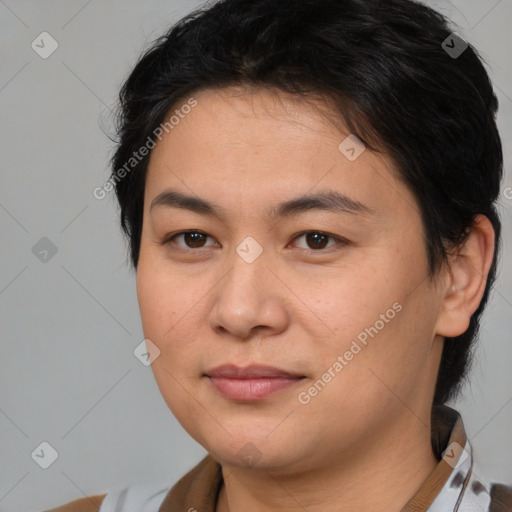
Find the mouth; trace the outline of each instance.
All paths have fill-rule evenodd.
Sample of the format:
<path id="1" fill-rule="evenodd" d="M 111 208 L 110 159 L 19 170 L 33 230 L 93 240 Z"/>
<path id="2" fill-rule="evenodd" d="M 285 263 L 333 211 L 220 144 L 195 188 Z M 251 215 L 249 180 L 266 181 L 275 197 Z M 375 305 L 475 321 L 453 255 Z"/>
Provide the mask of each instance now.
<path id="1" fill-rule="evenodd" d="M 253 401 L 262 400 L 283 390 L 298 384 L 306 377 L 299 374 L 268 366 L 258 366 L 254 365 L 243 368 L 232 365 L 222 365 L 204 373 L 215 390 L 223 396 L 234 400 L 247 401 Z"/>

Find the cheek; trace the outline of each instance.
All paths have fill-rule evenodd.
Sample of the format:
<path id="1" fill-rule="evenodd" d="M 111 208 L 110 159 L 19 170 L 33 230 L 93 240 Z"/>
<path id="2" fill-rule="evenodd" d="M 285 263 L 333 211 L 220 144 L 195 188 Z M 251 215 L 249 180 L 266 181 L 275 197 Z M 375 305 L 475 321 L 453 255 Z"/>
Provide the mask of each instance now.
<path id="1" fill-rule="evenodd" d="M 198 295 L 186 280 L 177 273 L 166 272 L 161 265 L 154 261 L 148 261 L 141 257 L 137 273 L 137 296 L 145 335 L 151 334 L 163 344 L 168 335 L 172 337 L 173 331 L 182 327 L 182 323 L 188 311 L 192 310 L 199 300 Z"/>
<path id="2" fill-rule="evenodd" d="M 350 340 L 365 328 L 379 319 L 379 315 L 387 310 L 400 295 L 400 282 L 391 283 L 385 276 L 389 276 L 385 266 L 373 264 L 368 258 L 359 264 L 344 268 L 337 268 L 327 272 L 323 270 L 317 277 L 305 272 L 298 278 L 293 279 L 293 290 L 296 297 L 295 301 L 299 309 L 310 309 L 309 315 L 315 322 L 303 325 L 308 329 L 314 329 L 316 335 L 321 334 L 327 343 L 334 345 L 342 340 Z"/>
<path id="3" fill-rule="evenodd" d="M 388 250 L 389 254 L 362 259 L 360 264 L 350 266 L 350 271 L 338 269 L 316 280 L 310 276 L 303 276 L 294 283 L 294 291 L 304 304 L 308 305 L 315 314 L 309 314 L 310 322 L 300 321 L 302 328 L 308 331 L 308 338 L 315 341 L 309 347 L 318 363 L 317 371 L 323 373 L 333 365 L 339 356 L 344 356 L 353 373 L 352 379 L 368 387 L 368 378 L 375 380 L 368 368 L 373 368 L 376 373 L 386 375 L 398 385 L 395 378 L 401 371 L 414 373 L 414 368 L 419 368 L 428 355 L 433 318 L 427 305 L 433 299 L 424 282 L 424 276 L 420 266 L 402 261 Z"/>
<path id="4" fill-rule="evenodd" d="M 146 266 L 144 262 L 140 261 L 137 273 L 137 295 L 143 328 L 145 337 L 152 339 L 155 342 L 160 341 L 161 344 L 162 332 L 170 316 L 175 316 L 172 303 L 169 299 L 170 295 L 164 293 L 165 287 L 164 283 L 159 279 L 157 271 Z"/>
<path id="5" fill-rule="evenodd" d="M 198 371 L 197 356 L 198 352 L 196 330 L 192 324 L 194 310 L 188 293 L 177 293 L 187 284 L 177 277 L 170 277 L 157 270 L 157 265 L 149 263 L 141 256 L 137 272 L 137 294 L 144 335 L 144 337 L 151 340 L 160 349 L 160 355 L 153 361 L 151 368 L 163 398 L 174 415 L 181 421 L 195 423 L 194 417 L 199 414 L 196 410 L 197 405 L 189 394 L 194 391 L 189 384 L 196 381 Z"/>
<path id="6" fill-rule="evenodd" d="M 144 337 L 152 341 L 160 349 L 160 355 L 152 364 L 153 372 L 161 378 L 166 378 L 164 374 L 157 369 L 163 367 L 174 373 L 173 362 L 177 361 L 172 352 L 174 346 L 166 340 L 172 338 L 176 327 L 180 325 L 179 321 L 181 310 L 175 293 L 172 293 L 171 283 L 161 277 L 161 273 L 156 270 L 156 266 L 147 264 L 145 259 L 141 257 L 137 272 L 137 295 Z M 172 283 L 173 287 L 179 286 L 179 283 Z"/>
<path id="7" fill-rule="evenodd" d="M 160 355 L 152 365 L 157 381 L 164 386 L 168 394 L 170 389 L 176 386 L 169 374 L 179 379 L 196 379 L 205 354 L 205 327 L 207 320 L 205 308 L 207 303 L 205 292 L 209 287 L 204 286 L 204 281 L 191 280 L 175 271 L 167 273 L 160 264 L 141 259 L 137 274 L 137 294 L 144 336 L 152 341 L 160 349 Z"/>

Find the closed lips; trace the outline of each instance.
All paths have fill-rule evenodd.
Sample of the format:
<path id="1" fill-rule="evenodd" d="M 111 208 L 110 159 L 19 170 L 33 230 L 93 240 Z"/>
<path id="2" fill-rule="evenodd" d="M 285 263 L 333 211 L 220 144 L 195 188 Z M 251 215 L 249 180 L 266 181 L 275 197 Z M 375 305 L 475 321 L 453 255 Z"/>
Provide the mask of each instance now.
<path id="1" fill-rule="evenodd" d="M 216 391 L 220 393 L 223 397 L 232 400 L 247 402 L 259 401 L 270 397 L 285 389 L 289 388 L 304 378 L 304 376 L 273 367 L 263 366 L 251 366 L 243 368 L 232 365 L 224 365 L 215 368 L 207 372 L 206 375 Z"/>
<path id="2" fill-rule="evenodd" d="M 207 377 L 213 377 L 235 379 L 247 379 L 270 378 L 287 378 L 294 379 L 303 378 L 304 376 L 294 372 L 290 372 L 277 368 L 268 366 L 254 365 L 242 368 L 235 365 L 223 365 L 204 372 Z"/>

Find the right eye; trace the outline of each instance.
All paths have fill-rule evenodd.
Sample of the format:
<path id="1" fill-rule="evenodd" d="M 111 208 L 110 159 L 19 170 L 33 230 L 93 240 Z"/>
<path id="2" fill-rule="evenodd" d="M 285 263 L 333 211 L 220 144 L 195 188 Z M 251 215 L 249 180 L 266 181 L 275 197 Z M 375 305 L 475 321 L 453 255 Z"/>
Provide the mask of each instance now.
<path id="1" fill-rule="evenodd" d="M 170 237 L 166 238 L 162 243 L 162 245 L 173 245 L 178 246 L 181 250 L 185 250 L 205 248 L 204 243 L 209 236 L 205 233 L 195 230 L 191 230 L 189 231 L 185 231 L 175 234 Z M 175 240 L 180 239 L 180 236 L 185 245 L 183 245 L 176 243 Z"/>

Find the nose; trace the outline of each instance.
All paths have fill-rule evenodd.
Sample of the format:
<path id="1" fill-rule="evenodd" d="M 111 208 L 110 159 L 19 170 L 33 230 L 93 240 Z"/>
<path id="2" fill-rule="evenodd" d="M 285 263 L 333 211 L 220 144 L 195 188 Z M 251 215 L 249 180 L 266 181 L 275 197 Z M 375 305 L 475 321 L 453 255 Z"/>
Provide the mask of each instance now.
<path id="1" fill-rule="evenodd" d="M 289 321 L 290 314 L 286 307 L 286 299 L 283 295 L 286 289 L 268 267 L 268 260 L 264 251 L 255 261 L 249 262 L 235 253 L 233 257 L 233 264 L 230 270 L 215 288 L 216 294 L 210 315 L 210 327 L 218 333 L 239 340 L 248 340 L 257 336 L 268 336 L 280 333 L 285 329 Z"/>

